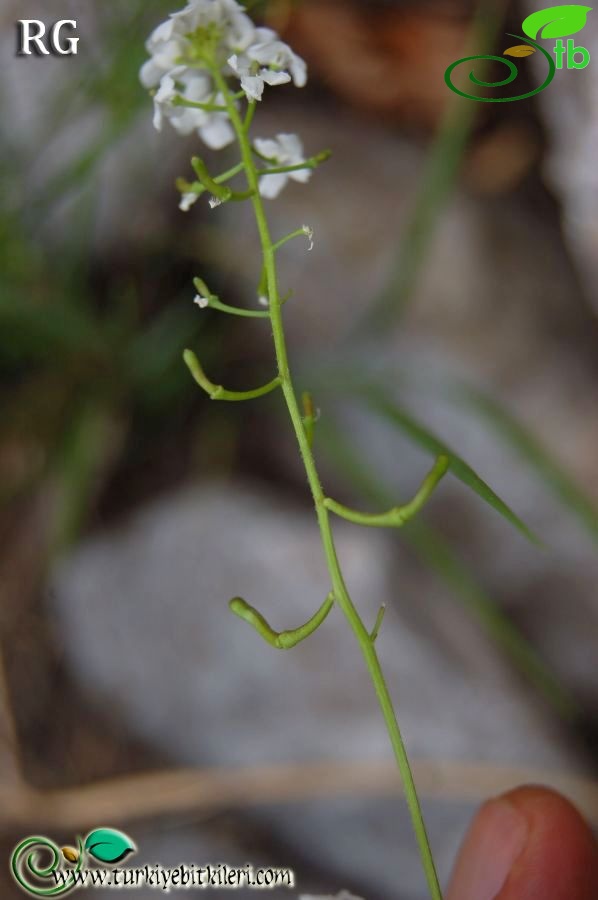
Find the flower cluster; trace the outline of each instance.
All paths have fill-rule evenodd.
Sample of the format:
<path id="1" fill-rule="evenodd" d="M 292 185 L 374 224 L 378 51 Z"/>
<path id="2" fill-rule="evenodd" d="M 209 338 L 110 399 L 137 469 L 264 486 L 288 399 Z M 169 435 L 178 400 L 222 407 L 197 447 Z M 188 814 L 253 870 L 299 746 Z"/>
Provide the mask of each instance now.
<path id="1" fill-rule="evenodd" d="M 306 64 L 271 29 L 256 26 L 236 0 L 192 0 L 186 8 L 172 15 L 154 30 L 146 44 L 150 58 L 142 67 L 140 77 L 144 87 L 156 90 L 154 97 L 154 125 L 160 131 L 165 117 L 182 136 L 197 132 L 210 149 L 220 149 L 231 143 L 234 137 L 222 91 L 218 86 L 219 79 L 239 78 L 241 90 L 250 101 L 261 101 L 265 85 L 273 86 L 292 82 L 301 88 L 307 81 Z"/>

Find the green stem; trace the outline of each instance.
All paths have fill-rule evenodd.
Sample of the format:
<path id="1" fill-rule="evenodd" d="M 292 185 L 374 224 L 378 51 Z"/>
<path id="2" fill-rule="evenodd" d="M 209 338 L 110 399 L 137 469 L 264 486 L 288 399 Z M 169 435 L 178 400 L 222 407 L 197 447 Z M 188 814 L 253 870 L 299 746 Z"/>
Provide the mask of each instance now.
<path id="1" fill-rule="evenodd" d="M 226 107 L 211 103 L 205 103 L 188 100 L 181 95 L 176 95 L 172 101 L 172 106 L 196 109 L 208 112 L 226 112 Z"/>
<path id="2" fill-rule="evenodd" d="M 310 449 L 313 449 L 314 435 L 314 429 L 316 421 L 316 414 L 314 408 L 312 395 L 308 392 L 304 392 L 302 395 L 303 417 L 303 424 Z"/>
<path id="3" fill-rule="evenodd" d="M 253 627 L 267 643 L 278 649 L 291 649 L 315 632 L 327 617 L 334 603 L 334 594 L 331 592 L 316 613 L 303 625 L 295 629 L 281 632 L 274 631 L 261 613 L 241 598 L 237 597 L 232 599 L 229 604 L 231 611 Z"/>
<path id="4" fill-rule="evenodd" d="M 208 299 L 209 308 L 225 313 L 239 317 L 265 319 L 269 319 L 271 315 L 266 311 L 256 311 L 233 307 L 220 301 L 218 297 L 211 295 Z"/>
<path id="5" fill-rule="evenodd" d="M 367 514 L 349 508 L 330 498 L 326 498 L 325 505 L 330 511 L 343 518 L 355 524 L 372 527 L 401 527 L 411 520 L 422 508 L 431 496 L 438 484 L 450 467 L 450 459 L 445 456 L 439 456 L 434 466 L 423 482 L 418 492 L 410 502 L 402 506 L 397 506 L 385 513 L 379 514 Z"/>
<path id="6" fill-rule="evenodd" d="M 277 165 L 276 160 L 265 156 L 258 151 L 255 147 L 252 147 L 254 155 L 266 163 L 270 164 L 274 163 L 273 167 L 263 168 L 257 170 L 258 177 L 271 174 L 288 173 L 309 169 L 316 169 L 320 165 L 330 159 L 332 152 L 331 150 L 326 150 L 299 163 L 287 165 Z"/>
<path id="7" fill-rule="evenodd" d="M 281 386 L 281 378 L 277 377 L 267 384 L 259 388 L 253 390 L 240 392 L 227 390 L 220 385 L 216 385 L 207 378 L 194 352 L 188 349 L 183 352 L 184 360 L 197 384 L 214 400 L 233 402 L 241 402 L 255 399 L 267 395 Z"/>
<path id="8" fill-rule="evenodd" d="M 372 637 L 365 626 L 349 594 L 340 568 L 324 494 L 290 374 L 277 275 L 276 256 L 259 188 L 259 173 L 254 164 L 253 153 L 248 133 L 231 97 L 225 80 L 219 71 L 214 70 L 213 74 L 217 85 L 226 101 L 230 118 L 237 135 L 246 172 L 249 189 L 255 191 L 251 197 L 263 254 L 267 281 L 273 337 L 281 387 L 298 444 L 314 503 L 324 551 L 336 601 L 346 618 L 359 644 L 379 701 L 401 776 L 429 890 L 432 900 L 442 900 L 442 895 L 409 761 L 390 695 Z"/>
<path id="9" fill-rule="evenodd" d="M 370 635 L 370 638 L 373 644 L 376 641 L 382 625 L 385 616 L 386 610 L 386 606 L 384 603 L 380 608 L 378 613 L 374 627 Z"/>
<path id="10" fill-rule="evenodd" d="M 307 238 L 311 240 L 310 236 L 314 233 L 310 229 L 308 232 L 304 226 L 287 235 L 272 245 L 272 249 L 275 251 L 279 250 L 288 243 L 296 238 L 301 237 Z M 313 241 L 311 241 L 310 249 L 313 245 Z"/>

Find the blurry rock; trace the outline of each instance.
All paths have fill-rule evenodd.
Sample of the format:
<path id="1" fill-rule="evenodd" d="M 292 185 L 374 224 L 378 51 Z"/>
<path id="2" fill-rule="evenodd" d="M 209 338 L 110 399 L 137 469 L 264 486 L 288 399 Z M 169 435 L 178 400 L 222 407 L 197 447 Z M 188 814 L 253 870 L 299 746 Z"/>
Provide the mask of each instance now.
<path id="1" fill-rule="evenodd" d="M 290 652 L 276 652 L 226 609 L 227 598 L 240 594 L 260 609 L 276 629 L 295 627 L 311 615 L 329 589 L 313 516 L 238 483 L 192 488 L 154 503 L 116 530 L 87 542 L 56 571 L 47 609 L 72 676 L 91 705 L 180 765 L 243 765 L 328 759 L 387 759 L 390 752 L 384 726 L 355 641 L 337 609 L 313 637 Z M 393 563 L 397 549 L 379 536 L 342 523 L 335 530 L 349 585 L 365 620 L 373 623 L 380 602 L 390 604 L 378 645 L 410 753 L 435 759 L 498 760 L 569 769 L 576 761 L 495 650 L 466 616 L 425 580 L 406 569 L 397 583 Z M 268 808 L 254 815 L 299 852 L 338 871 L 340 884 L 372 883 L 373 894 L 392 896 L 399 852 L 406 898 L 425 896 L 407 814 L 402 802 L 347 798 L 336 802 L 315 801 L 295 809 Z M 452 827 L 446 827 L 452 813 L 436 804 L 429 809 L 431 833 L 446 875 L 469 810 L 456 811 Z M 402 613 L 413 605 L 434 610 L 434 619 Z"/>

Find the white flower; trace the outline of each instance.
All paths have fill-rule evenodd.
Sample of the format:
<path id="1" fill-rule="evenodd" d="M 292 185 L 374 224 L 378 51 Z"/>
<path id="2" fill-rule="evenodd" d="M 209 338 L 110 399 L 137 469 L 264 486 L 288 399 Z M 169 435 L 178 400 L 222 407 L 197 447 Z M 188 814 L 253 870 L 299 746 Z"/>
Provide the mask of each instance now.
<path id="1" fill-rule="evenodd" d="M 193 108 L 172 104 L 178 94 L 188 101 L 210 105 L 225 106 L 224 98 L 217 92 L 212 75 L 215 65 L 226 76 L 237 76 L 247 97 L 251 100 L 261 100 L 265 84 L 276 85 L 292 82 L 301 87 L 307 80 L 305 63 L 269 28 L 256 27 L 237 0 L 191 0 L 182 11 L 173 14 L 153 31 L 146 44 L 150 57 L 141 68 L 140 79 L 146 88 L 157 88 L 154 100 L 154 125 L 160 131 L 165 117 L 180 134 L 187 135 L 196 132 L 211 149 L 220 149 L 233 141 L 234 134 L 227 111 Z"/>
<path id="2" fill-rule="evenodd" d="M 168 20 L 157 27 L 146 42 L 146 47 L 151 57 L 141 69 L 140 76 L 142 82 L 147 88 L 155 87 L 164 75 L 185 61 L 196 62 L 192 57 L 193 49 L 193 37 L 201 29 L 205 30 L 205 40 L 210 39 L 210 32 L 216 29 L 219 35 L 219 47 L 223 63 L 232 52 L 243 52 L 252 43 L 260 39 L 260 32 L 236 0 L 191 0 L 188 6 L 178 13 L 171 14 Z"/>
<path id="3" fill-rule="evenodd" d="M 204 309 L 209 307 L 210 303 L 209 298 L 202 295 L 198 294 L 193 301 L 199 308 Z"/>
<path id="4" fill-rule="evenodd" d="M 275 167 L 283 167 L 297 165 L 305 161 L 302 143 L 298 136 L 294 134 L 280 134 L 274 139 L 265 139 L 257 138 L 254 142 L 255 148 L 260 155 L 266 158 Z M 263 176 L 260 180 L 260 194 L 267 199 L 275 198 L 285 186 L 289 178 L 302 183 L 306 183 L 310 179 L 312 172 L 306 168 L 287 173 L 277 173 Z"/>
<path id="5" fill-rule="evenodd" d="M 304 87 L 307 81 L 307 67 L 305 61 L 292 51 L 289 46 L 278 40 L 268 40 L 250 46 L 247 51 L 247 57 L 263 66 L 267 66 L 279 71 L 289 71 L 295 86 Z"/>
<path id="6" fill-rule="evenodd" d="M 244 91 L 248 99 L 258 101 L 262 99 L 265 83 L 273 86 L 291 82 L 291 77 L 287 72 L 279 71 L 272 71 L 266 68 L 256 71 L 254 69 L 247 60 L 241 59 L 235 54 L 229 58 L 228 63 L 233 72 L 240 78 L 242 91 Z"/>
<path id="7" fill-rule="evenodd" d="M 234 54 L 228 60 L 229 66 L 240 79 L 242 88 L 250 100 L 261 100 L 265 84 L 272 86 L 288 83 L 292 80 L 296 86 L 303 87 L 307 81 L 307 68 L 305 62 L 285 44 L 279 40 L 275 32 L 270 29 L 256 29 L 255 39 L 242 55 Z"/>
<path id="8" fill-rule="evenodd" d="M 161 131 L 164 118 L 168 119 L 173 127 L 179 134 L 186 135 L 196 132 L 211 149 L 220 149 L 234 141 L 234 132 L 225 112 L 211 112 L 196 108 L 173 105 L 174 99 L 178 96 L 193 102 L 221 105 L 223 101 L 221 96 L 214 96 L 210 78 L 206 74 L 180 66 L 173 69 L 161 79 L 160 86 L 154 97 L 154 127 Z"/>

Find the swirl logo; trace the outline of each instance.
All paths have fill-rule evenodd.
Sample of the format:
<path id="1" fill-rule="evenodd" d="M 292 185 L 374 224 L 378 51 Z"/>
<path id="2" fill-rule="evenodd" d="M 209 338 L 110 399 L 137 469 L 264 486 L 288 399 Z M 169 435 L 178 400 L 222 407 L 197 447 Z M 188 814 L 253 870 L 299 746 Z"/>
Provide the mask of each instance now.
<path id="1" fill-rule="evenodd" d="M 459 96 L 479 102 L 512 102 L 529 98 L 546 89 L 554 78 L 557 70 L 565 66 L 569 69 L 585 69 L 590 63 L 590 53 L 586 48 L 575 44 L 574 40 L 569 38 L 565 45 L 561 39 L 581 31 L 585 26 L 588 12 L 593 8 L 579 5 L 561 5 L 538 11 L 527 17 L 521 26 L 525 37 L 514 34 L 508 35 L 524 43 L 507 48 L 502 56 L 494 55 L 478 55 L 465 57 L 454 62 L 447 68 L 444 76 L 447 87 Z M 546 78 L 540 86 L 528 91 L 512 96 L 484 96 L 469 92 L 457 86 L 453 80 L 454 70 L 462 64 L 476 61 L 497 62 L 506 66 L 509 71 L 508 77 L 493 81 L 487 81 L 477 77 L 472 69 L 469 73 L 469 80 L 478 87 L 492 89 L 503 87 L 515 81 L 520 72 L 514 62 L 506 57 L 525 58 L 539 52 L 545 57 L 548 67 Z M 558 38 L 551 52 L 535 41 L 539 36 L 543 39 Z"/>
<path id="2" fill-rule="evenodd" d="M 11 856 L 10 865 L 12 874 L 17 884 L 28 894 L 39 897 L 57 897 L 68 893 L 81 884 L 79 875 L 87 859 L 92 859 L 105 864 L 116 865 L 128 855 L 136 851 L 136 846 L 126 834 L 115 829 L 101 828 L 91 832 L 83 842 L 81 838 L 77 838 L 77 848 L 65 847 L 61 848 L 45 836 L 31 836 L 26 838 L 15 847 Z"/>

